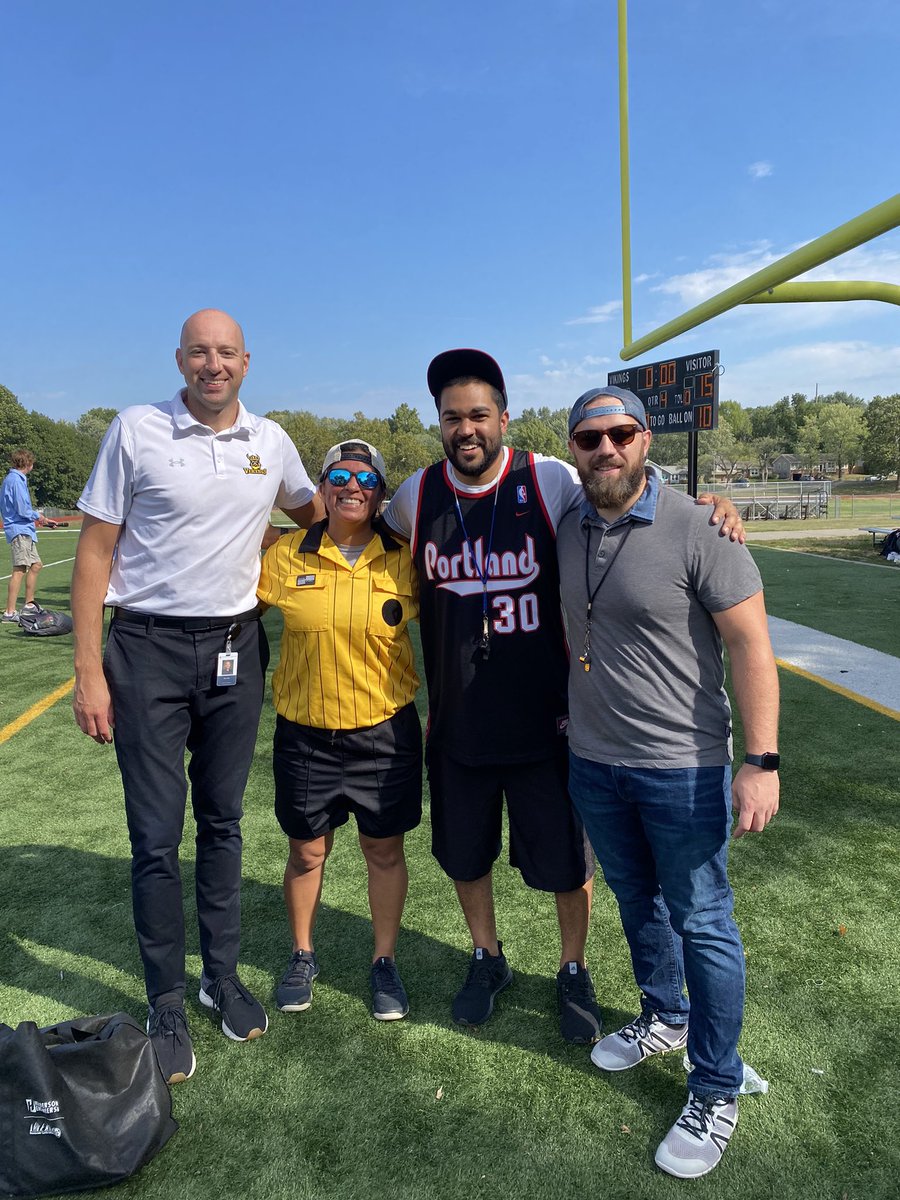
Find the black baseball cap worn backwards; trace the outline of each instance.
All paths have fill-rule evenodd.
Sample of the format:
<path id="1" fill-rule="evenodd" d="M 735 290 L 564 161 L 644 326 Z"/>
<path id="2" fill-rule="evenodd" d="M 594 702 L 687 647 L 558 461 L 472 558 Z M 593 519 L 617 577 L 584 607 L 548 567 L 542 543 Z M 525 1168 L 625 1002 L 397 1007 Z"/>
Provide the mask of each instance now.
<path id="1" fill-rule="evenodd" d="M 508 406 L 508 400 L 502 372 L 496 361 L 488 354 L 480 350 L 468 348 L 460 348 L 443 352 L 435 357 L 428 367 L 427 380 L 429 390 L 439 410 L 441 391 L 453 379 L 472 377 L 483 381 L 500 393 L 503 400 L 503 412 Z"/>

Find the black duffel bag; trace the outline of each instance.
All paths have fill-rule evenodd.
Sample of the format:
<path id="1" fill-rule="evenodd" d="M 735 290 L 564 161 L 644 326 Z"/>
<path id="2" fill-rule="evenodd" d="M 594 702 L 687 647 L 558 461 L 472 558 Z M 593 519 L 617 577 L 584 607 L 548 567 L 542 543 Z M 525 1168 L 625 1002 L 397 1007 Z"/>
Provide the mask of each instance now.
<path id="1" fill-rule="evenodd" d="M 22 1197 L 85 1190 L 122 1181 L 150 1160 L 177 1130 L 169 1088 L 159 1068 L 151 1042 L 138 1024 L 125 1013 L 84 1017 L 39 1030 L 33 1022 L 22 1022 L 15 1030 L 0 1023 L 0 1195 Z"/>

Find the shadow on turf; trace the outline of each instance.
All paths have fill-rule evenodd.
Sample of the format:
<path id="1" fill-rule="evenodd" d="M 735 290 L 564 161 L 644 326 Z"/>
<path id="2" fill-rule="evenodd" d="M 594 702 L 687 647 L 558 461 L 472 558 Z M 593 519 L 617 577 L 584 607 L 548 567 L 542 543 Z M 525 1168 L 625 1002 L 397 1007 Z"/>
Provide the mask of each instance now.
<path id="1" fill-rule="evenodd" d="M 143 1019 L 143 992 L 130 907 L 129 861 L 62 846 L 19 845 L 0 847 L 0 877 L 15 881 L 15 905 L 6 905 L 1 924 L 0 983 L 46 997 L 83 1013 L 126 1010 Z M 325 1021 L 330 989 L 343 994 L 341 1005 L 358 1004 L 360 1018 L 368 1016 L 371 927 L 366 918 L 323 904 L 317 921 L 316 940 L 321 969 L 316 1001 L 310 1014 L 282 1015 L 275 1012 L 272 992 L 291 952 L 280 886 L 246 878 L 242 890 L 242 965 L 254 968 L 272 979 L 268 994 L 260 997 L 274 1017 L 273 1030 L 300 1030 L 312 1015 Z M 550 1055 L 586 1072 L 593 1072 L 585 1047 L 567 1047 L 558 1034 L 554 976 L 557 962 L 548 962 L 547 976 L 517 970 L 514 949 L 508 949 L 515 982 L 498 999 L 490 1024 L 477 1030 L 460 1030 L 460 1037 L 506 1044 Z M 400 933 L 397 956 L 411 1001 L 409 1024 L 451 1028 L 450 1002 L 464 979 L 470 960 L 468 952 L 406 927 Z M 198 954 L 192 863 L 182 863 L 188 955 Z M 55 950 L 78 959 L 106 964 L 133 981 L 133 986 L 118 987 L 91 972 L 89 963 L 61 968 Z M 634 1014 L 604 1009 L 605 1028 L 615 1029 Z M 197 981 L 188 974 L 188 998 L 195 995 Z M 46 956 L 32 951 L 27 943 L 48 949 Z"/>

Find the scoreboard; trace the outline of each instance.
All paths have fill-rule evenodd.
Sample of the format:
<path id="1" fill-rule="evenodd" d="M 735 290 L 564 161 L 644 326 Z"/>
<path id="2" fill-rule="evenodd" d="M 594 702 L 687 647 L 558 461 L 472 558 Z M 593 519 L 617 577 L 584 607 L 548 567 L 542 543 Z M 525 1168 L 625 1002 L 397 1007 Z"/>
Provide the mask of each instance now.
<path id="1" fill-rule="evenodd" d="M 655 432 L 692 432 L 714 429 L 718 423 L 718 403 L 719 351 L 714 350 L 610 372 L 607 380 L 608 384 L 623 387 L 635 392 L 642 401 L 647 412 L 649 429 Z"/>

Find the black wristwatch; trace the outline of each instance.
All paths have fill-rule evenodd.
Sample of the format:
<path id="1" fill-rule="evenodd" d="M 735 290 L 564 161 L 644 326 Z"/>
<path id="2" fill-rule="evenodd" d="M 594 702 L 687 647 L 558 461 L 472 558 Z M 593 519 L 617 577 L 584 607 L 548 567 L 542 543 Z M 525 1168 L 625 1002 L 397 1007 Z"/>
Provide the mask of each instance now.
<path id="1" fill-rule="evenodd" d="M 780 757 L 779 753 L 767 752 L 760 755 L 746 754 L 744 760 L 745 763 L 759 767 L 764 770 L 771 771 L 778 771 L 780 764 Z"/>

